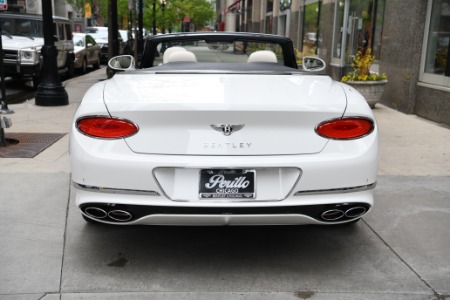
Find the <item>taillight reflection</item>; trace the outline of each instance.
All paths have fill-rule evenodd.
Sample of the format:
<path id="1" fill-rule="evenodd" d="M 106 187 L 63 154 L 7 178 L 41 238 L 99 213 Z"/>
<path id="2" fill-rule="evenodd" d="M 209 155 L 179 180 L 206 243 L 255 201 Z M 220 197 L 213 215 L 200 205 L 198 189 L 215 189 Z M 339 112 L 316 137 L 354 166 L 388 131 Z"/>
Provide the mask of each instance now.
<path id="1" fill-rule="evenodd" d="M 77 120 L 76 125 L 77 129 L 84 134 L 92 137 L 110 139 L 115 139 L 128 137 L 137 133 L 138 127 L 133 123 L 127 120 L 108 117 L 98 116 L 91 117 L 85 117 Z"/>
<path id="2" fill-rule="evenodd" d="M 336 119 L 327 121 L 322 123 L 317 126 L 316 131 L 319 135 L 326 138 L 343 140 L 348 139 L 355 139 L 363 137 L 371 133 L 374 129 L 374 124 L 372 120 L 365 118 L 344 118 L 342 119 Z"/>

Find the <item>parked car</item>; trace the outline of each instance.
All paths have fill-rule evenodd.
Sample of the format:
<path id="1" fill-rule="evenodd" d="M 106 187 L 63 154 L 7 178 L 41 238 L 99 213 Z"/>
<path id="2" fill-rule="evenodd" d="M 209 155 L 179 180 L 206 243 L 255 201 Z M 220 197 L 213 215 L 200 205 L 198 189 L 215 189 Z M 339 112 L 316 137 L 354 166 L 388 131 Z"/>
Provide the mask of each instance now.
<path id="1" fill-rule="evenodd" d="M 34 88 L 39 84 L 41 76 L 41 69 L 42 63 L 41 49 L 44 44 L 43 23 L 42 16 L 36 15 L 13 13 L 0 13 L 0 19 L 2 31 L 2 43 L 4 56 L 3 60 L 5 76 L 10 77 L 27 80 L 32 80 Z M 55 39 L 54 44 L 58 51 L 57 60 L 58 73 L 73 76 L 74 68 L 74 47 L 72 37 L 71 23 L 68 19 L 60 17 L 53 17 Z"/>
<path id="2" fill-rule="evenodd" d="M 121 54 L 129 55 L 133 55 L 133 37 L 130 38 L 129 31 L 127 30 L 119 30 L 119 33 L 122 40 L 122 45 L 121 43 L 122 48 L 120 51 Z"/>
<path id="3" fill-rule="evenodd" d="M 85 29 L 85 33 L 86 33 L 92 36 L 100 47 L 101 49 L 101 61 L 108 61 L 109 57 L 108 37 L 109 35 L 108 31 L 108 27 L 89 27 Z M 121 36 L 119 32 L 118 31 L 119 50 L 119 54 L 123 54 L 124 44 L 124 43 Z"/>
<path id="4" fill-rule="evenodd" d="M 138 70 L 133 56 L 118 56 L 109 61 L 109 67 L 117 72 L 111 79 L 97 83 L 86 93 L 74 117 L 70 138 L 70 149 L 74 199 L 83 217 L 88 221 L 123 225 L 146 224 L 171 225 L 229 225 L 332 224 L 355 223 L 373 207 L 373 190 L 377 182 L 378 138 L 377 125 L 372 111 L 362 96 L 350 86 L 333 80 L 324 73 L 325 62 L 318 57 L 304 57 L 301 70 L 297 66 L 292 41 L 286 37 L 260 34 L 222 33 L 161 34 L 146 39 L 142 62 Z M 240 51 L 233 51 L 235 43 L 247 45 Z M 170 46 L 161 56 L 159 50 L 162 43 Z"/>
<path id="5" fill-rule="evenodd" d="M 108 51 L 108 28 L 106 27 L 89 27 L 85 29 L 85 33 L 91 35 L 95 40 L 101 49 L 101 61 L 107 61 L 109 56 Z"/>
<path id="6" fill-rule="evenodd" d="M 99 69 L 101 60 L 100 55 L 100 46 L 96 42 L 93 37 L 88 34 L 82 33 L 74 33 L 73 37 L 75 57 L 75 68 L 81 71 L 83 74 L 87 72 L 87 66 L 91 64 L 94 69 Z"/>

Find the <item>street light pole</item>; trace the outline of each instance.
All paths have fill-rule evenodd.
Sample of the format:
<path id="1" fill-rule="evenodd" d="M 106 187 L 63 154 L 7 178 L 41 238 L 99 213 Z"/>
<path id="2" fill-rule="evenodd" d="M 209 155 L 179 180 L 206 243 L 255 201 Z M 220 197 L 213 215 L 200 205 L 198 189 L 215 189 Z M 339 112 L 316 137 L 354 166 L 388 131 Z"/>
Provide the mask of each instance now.
<path id="1" fill-rule="evenodd" d="M 152 9 L 153 17 L 153 33 L 152 31 L 153 36 L 156 36 L 157 35 L 156 26 L 156 1 L 158 0 L 153 0 L 153 5 Z"/>
<path id="2" fill-rule="evenodd" d="M 118 13 L 117 4 L 117 0 L 110 0 L 109 14 L 108 31 L 108 51 L 109 59 L 110 59 L 115 56 L 119 56 L 119 46 L 118 27 L 118 23 L 117 19 Z"/>
<path id="3" fill-rule="evenodd" d="M 137 41 L 137 46 L 138 54 L 139 58 L 137 59 L 140 61 L 142 56 L 143 48 L 143 0 L 138 0 L 138 22 Z"/>
<path id="4" fill-rule="evenodd" d="M 2 39 L 0 34 L 0 66 L 1 87 L 1 104 L 0 113 L 9 114 L 14 113 L 14 111 L 8 108 L 7 102 L 6 99 L 6 93 L 5 80 L 4 71 L 3 60 L 4 54 L 3 56 Z M 0 32 L 1 34 L 2 29 L 1 28 L 1 23 L 0 25 Z"/>
<path id="5" fill-rule="evenodd" d="M 41 81 L 37 89 L 35 96 L 35 104 L 39 106 L 55 106 L 68 105 L 68 95 L 61 82 L 57 70 L 57 55 L 58 51 L 54 45 L 54 35 L 52 5 L 52 1 L 42 1 L 43 28 L 44 30 L 44 45 L 41 51 L 43 58 L 43 63 L 41 71 Z"/>
<path id="6" fill-rule="evenodd" d="M 162 33 L 165 34 L 165 14 L 164 16 L 165 10 L 165 4 L 166 6 L 165 0 L 161 0 L 162 17 Z"/>

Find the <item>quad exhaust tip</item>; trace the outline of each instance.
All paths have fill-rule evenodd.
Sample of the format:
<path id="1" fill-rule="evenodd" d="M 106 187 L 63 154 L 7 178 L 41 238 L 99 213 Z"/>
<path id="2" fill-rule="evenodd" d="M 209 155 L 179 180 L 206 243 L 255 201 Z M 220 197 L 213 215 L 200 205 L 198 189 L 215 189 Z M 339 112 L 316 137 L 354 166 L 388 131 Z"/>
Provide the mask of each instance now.
<path id="1" fill-rule="evenodd" d="M 107 217 L 108 215 L 106 211 L 100 208 L 96 207 L 86 207 L 84 211 L 87 215 L 96 219 L 103 219 Z"/>
<path id="2" fill-rule="evenodd" d="M 91 206 L 93 207 L 88 207 L 84 209 L 84 213 L 90 217 L 96 219 L 110 219 L 117 222 L 124 222 L 129 221 L 134 217 L 131 213 L 124 210 L 112 210 L 108 212 L 105 210 L 101 208 Z"/>
<path id="3" fill-rule="evenodd" d="M 116 221 L 123 222 L 124 222 L 128 221 L 132 219 L 132 217 L 131 213 L 128 212 L 123 210 L 113 210 L 108 213 L 108 217 Z"/>
<path id="4" fill-rule="evenodd" d="M 361 206 L 355 206 L 345 211 L 345 216 L 349 218 L 356 218 L 361 216 L 367 212 L 367 210 L 365 207 Z"/>
<path id="5" fill-rule="evenodd" d="M 321 214 L 321 218 L 326 221 L 337 221 L 346 219 L 346 220 L 360 217 L 366 213 L 367 212 L 367 208 L 363 206 L 356 206 L 350 207 L 346 206 L 348 207 L 343 207 L 331 209 L 325 211 Z"/>

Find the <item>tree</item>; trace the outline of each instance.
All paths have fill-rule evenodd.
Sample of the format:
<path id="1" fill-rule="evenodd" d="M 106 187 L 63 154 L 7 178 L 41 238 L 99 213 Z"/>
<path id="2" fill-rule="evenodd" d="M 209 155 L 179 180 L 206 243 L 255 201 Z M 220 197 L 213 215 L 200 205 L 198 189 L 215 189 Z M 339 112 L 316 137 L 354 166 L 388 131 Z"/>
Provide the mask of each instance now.
<path id="1" fill-rule="evenodd" d="M 153 3 L 156 3 L 156 23 L 158 28 L 175 29 L 186 17 L 190 18 L 190 22 L 195 25 L 195 30 L 201 30 L 211 19 L 215 17 L 215 12 L 209 1 L 205 0 L 165 0 L 164 13 L 161 5 L 161 0 L 143 0 L 144 10 L 144 28 L 151 29 L 153 22 Z M 106 25 L 108 22 L 108 10 L 109 0 L 67 0 L 67 2 L 77 8 L 78 10 L 83 11 L 85 2 L 89 2 L 93 1 L 98 8 L 99 17 L 104 20 Z M 129 15 L 128 4 L 128 0 L 117 0 L 118 5 L 117 9 L 119 18 L 127 19 Z"/>
<path id="2" fill-rule="evenodd" d="M 187 17 L 189 17 L 191 22 L 195 25 L 196 30 L 202 29 L 210 19 L 211 20 L 215 15 L 214 9 L 211 7 L 211 3 L 206 0 L 166 0 L 164 8 L 164 17 L 160 0 L 147 0 L 144 5 L 145 6 L 144 17 L 144 27 L 151 28 L 153 21 L 153 11 L 152 9 L 154 1 L 156 1 L 156 23 L 158 28 L 178 28 L 178 25 Z"/>

